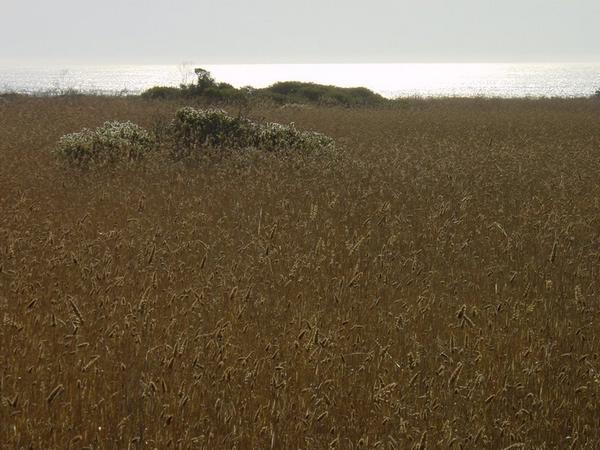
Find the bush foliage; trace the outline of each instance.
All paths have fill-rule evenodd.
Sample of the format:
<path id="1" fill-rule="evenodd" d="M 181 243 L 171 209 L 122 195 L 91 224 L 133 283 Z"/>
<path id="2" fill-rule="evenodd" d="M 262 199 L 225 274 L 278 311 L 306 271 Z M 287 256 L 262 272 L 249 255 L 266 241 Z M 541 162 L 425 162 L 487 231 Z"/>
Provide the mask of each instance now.
<path id="1" fill-rule="evenodd" d="M 296 150 L 301 151 L 320 151 L 334 148 L 334 141 L 329 137 L 316 132 L 297 130 L 293 124 L 266 123 L 260 124 L 243 117 L 234 117 L 219 109 L 198 109 L 190 107 L 185 107 L 178 110 L 170 124 L 165 127 L 163 139 L 159 139 L 153 134 L 131 122 L 107 122 L 95 129 L 87 129 L 62 136 L 55 147 L 55 153 L 76 165 L 105 164 L 136 161 L 140 159 L 148 152 L 165 142 L 175 157 L 197 154 L 207 148 L 231 149 L 254 148 L 269 151 Z"/>
<path id="2" fill-rule="evenodd" d="M 185 107 L 178 110 L 171 126 L 176 152 L 180 154 L 189 154 L 206 147 L 229 148 L 257 148 L 269 151 L 286 150 L 298 150 L 317 151 L 332 148 L 334 144 L 333 140 L 329 137 L 316 132 L 297 130 L 293 124 L 287 125 L 272 123 L 259 124 L 242 117 L 234 117 L 219 109 L 198 109 L 190 107 Z"/>
<path id="3" fill-rule="evenodd" d="M 151 134 L 141 127 L 131 122 L 110 121 L 95 129 L 84 129 L 79 132 L 68 134 L 61 137 L 56 147 L 55 152 L 69 161 L 79 165 L 85 165 L 89 163 L 97 163 L 104 164 L 138 160 L 153 148 L 154 140 Z"/>
<path id="4" fill-rule="evenodd" d="M 143 98 L 161 100 L 166 100 L 175 99 L 181 97 L 181 88 L 165 86 L 155 86 L 143 92 L 142 95 Z"/>
<path id="5" fill-rule="evenodd" d="M 246 119 L 239 117 L 233 117 L 219 109 L 197 109 L 190 107 L 185 107 L 178 110 L 171 125 L 172 135 L 178 148 L 186 151 L 208 146 L 213 147 L 246 147 L 250 141 L 250 137 L 253 133 L 253 123 Z"/>
<path id="6" fill-rule="evenodd" d="M 262 95 L 280 104 L 287 104 L 291 103 L 302 104 L 314 104 L 328 106 L 372 106 L 384 104 L 387 100 L 382 96 L 371 91 L 365 87 L 348 88 L 304 82 L 293 81 L 277 82 L 269 87 L 259 90 Z"/>
<path id="7" fill-rule="evenodd" d="M 228 83 L 216 82 L 209 72 L 198 67 L 195 71 L 198 79 L 195 84 L 182 84 L 179 88 L 159 86 L 148 89 L 142 93 L 142 97 L 148 99 L 160 99 L 195 98 L 209 102 L 225 104 L 232 103 L 245 103 L 250 101 L 265 102 L 271 102 L 278 105 L 293 104 L 308 104 L 312 105 L 352 107 L 361 106 L 378 106 L 384 104 L 390 100 L 363 87 L 348 88 L 304 82 L 294 81 L 279 82 L 265 88 L 257 89 L 250 87 L 236 88 Z"/>

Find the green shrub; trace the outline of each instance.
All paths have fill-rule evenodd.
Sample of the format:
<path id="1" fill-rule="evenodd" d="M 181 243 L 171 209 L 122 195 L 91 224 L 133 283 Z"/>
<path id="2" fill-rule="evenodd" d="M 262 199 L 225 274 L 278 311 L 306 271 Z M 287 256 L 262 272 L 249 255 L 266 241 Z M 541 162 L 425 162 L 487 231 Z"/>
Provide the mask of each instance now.
<path id="1" fill-rule="evenodd" d="M 358 106 L 374 106 L 384 104 L 387 100 L 382 96 L 375 93 L 364 87 L 348 88 L 311 83 L 294 81 L 277 82 L 269 87 L 257 90 L 258 94 L 280 104 L 291 103 L 317 104 L 327 106 L 343 106 L 347 107 Z"/>
<path id="2" fill-rule="evenodd" d="M 208 88 L 204 90 L 203 95 L 207 100 L 218 103 L 242 103 L 246 101 L 246 95 L 244 91 L 237 89 L 231 85 L 226 83 L 220 83 L 216 85 Z"/>
<path id="3" fill-rule="evenodd" d="M 242 147 L 247 145 L 253 132 L 251 129 L 254 125 L 247 119 L 231 117 L 221 110 L 217 109 L 197 109 L 190 107 L 184 107 L 177 111 L 171 127 L 177 153 L 187 153 L 201 147 Z"/>
<path id="4" fill-rule="evenodd" d="M 198 82 L 190 84 L 182 84 L 179 88 L 173 87 L 154 87 L 143 92 L 142 97 L 152 99 L 197 98 L 209 102 L 221 104 L 246 104 L 251 101 L 274 103 L 278 105 L 291 104 L 305 104 L 329 106 L 355 107 L 360 106 L 379 106 L 389 102 L 384 97 L 364 87 L 347 88 L 306 82 L 292 81 L 278 82 L 266 88 L 258 89 L 247 87 L 239 89 L 227 83 L 215 81 L 210 72 L 198 67 L 195 71 Z"/>
<path id="5" fill-rule="evenodd" d="M 315 151 L 333 147 L 334 141 L 330 138 L 319 133 L 297 130 L 293 125 L 284 125 L 276 123 L 257 124 L 245 118 L 229 116 L 225 111 L 214 109 L 201 110 L 190 107 L 186 107 L 178 110 L 172 124 L 172 135 L 174 139 L 175 151 L 178 155 L 189 154 L 206 147 L 221 148 L 247 148 L 252 147 L 270 151 L 285 150 L 302 150 Z"/>
<path id="6" fill-rule="evenodd" d="M 95 129 L 83 129 L 82 131 L 65 135 L 60 138 L 55 149 L 55 153 L 63 157 L 70 162 L 79 165 L 86 165 L 90 163 L 101 164 L 134 161 L 140 159 L 154 147 L 154 140 L 151 134 L 139 126 L 129 121 L 125 122 L 112 121 L 106 122 L 101 126 Z"/>
<path id="7" fill-rule="evenodd" d="M 209 102 L 225 104 L 238 104 L 247 102 L 248 93 L 248 89 L 238 89 L 227 83 L 215 83 L 203 78 L 201 83 L 197 84 L 183 84 L 178 87 L 171 87 L 157 86 L 146 90 L 141 94 L 142 98 L 156 100 L 168 100 L 184 98 L 196 98 L 205 100 Z"/>
<path id="8" fill-rule="evenodd" d="M 181 96 L 182 91 L 180 88 L 164 86 L 155 86 L 143 92 L 141 95 L 143 98 L 152 99 L 157 99 L 164 100 L 175 99 Z"/>

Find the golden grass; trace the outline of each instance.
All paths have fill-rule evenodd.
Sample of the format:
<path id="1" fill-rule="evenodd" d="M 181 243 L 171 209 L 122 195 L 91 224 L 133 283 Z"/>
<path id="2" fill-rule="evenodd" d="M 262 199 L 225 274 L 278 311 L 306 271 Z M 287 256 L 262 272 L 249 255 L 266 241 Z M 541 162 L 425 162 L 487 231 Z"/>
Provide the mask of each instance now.
<path id="1" fill-rule="evenodd" d="M 280 109 L 251 111 L 252 117 L 296 124 L 334 136 L 342 147 L 340 157 L 277 156 L 252 153 L 186 164 L 157 161 L 109 171 L 80 171 L 60 166 L 48 152 L 60 135 L 111 120 L 130 120 L 149 127 L 173 112 L 178 105 L 129 99 L 72 97 L 50 99 L 12 98 L 0 106 L 0 448 L 89 449 L 227 449 L 596 448 L 600 445 L 600 305 L 600 106 L 587 100 L 414 100 L 395 110 Z"/>

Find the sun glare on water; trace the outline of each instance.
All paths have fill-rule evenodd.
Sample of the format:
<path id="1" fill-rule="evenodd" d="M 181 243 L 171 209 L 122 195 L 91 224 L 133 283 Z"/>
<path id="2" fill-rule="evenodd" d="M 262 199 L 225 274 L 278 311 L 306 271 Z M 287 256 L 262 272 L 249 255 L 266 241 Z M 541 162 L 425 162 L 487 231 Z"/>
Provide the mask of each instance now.
<path id="1" fill-rule="evenodd" d="M 593 94 L 600 84 L 600 64 L 545 64 L 434 63 L 370 64 L 270 64 L 214 65 L 199 63 L 184 63 L 177 65 L 91 66 L 20 68 L 0 68 L 0 92 L 40 92 L 56 89 L 73 89 L 85 92 L 117 93 L 124 91 L 139 93 L 154 86 L 175 86 L 192 83 L 195 78 L 194 68 L 199 67 L 209 70 L 217 81 L 231 84 L 236 87 L 251 86 L 258 88 L 265 87 L 280 81 L 300 81 L 348 87 L 364 87 L 388 97 L 488 96 L 493 97 L 585 97 Z"/>
<path id="2" fill-rule="evenodd" d="M 586 95 L 593 84 L 593 65 L 579 64 L 494 64 L 461 63 L 451 64 L 416 63 L 418 64 L 327 64 L 229 65 L 207 66 L 217 79 L 226 81 L 236 86 L 250 85 L 256 87 L 265 87 L 278 81 L 289 80 L 311 82 L 348 87 L 363 86 L 389 97 L 402 96 L 473 96 L 480 95 L 510 97 L 517 96 L 569 96 Z"/>

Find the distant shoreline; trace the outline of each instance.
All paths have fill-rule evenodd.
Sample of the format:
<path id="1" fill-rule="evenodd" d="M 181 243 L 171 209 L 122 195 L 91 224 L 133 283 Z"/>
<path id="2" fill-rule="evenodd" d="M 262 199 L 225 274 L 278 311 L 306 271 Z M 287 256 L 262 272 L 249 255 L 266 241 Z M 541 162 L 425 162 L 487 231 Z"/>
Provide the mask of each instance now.
<path id="1" fill-rule="evenodd" d="M 599 96 L 596 94 L 586 96 L 582 95 L 576 96 L 528 96 L 516 97 L 490 96 L 481 94 L 468 96 L 460 95 L 442 95 L 430 96 L 414 95 L 391 98 L 387 98 L 390 102 L 399 101 L 450 101 L 454 100 L 473 101 L 481 100 L 490 101 L 560 101 L 595 100 Z M 115 98 L 119 98 L 142 99 L 142 92 L 124 91 L 83 91 L 69 89 L 57 91 L 52 90 L 29 92 L 4 91 L 0 90 L 0 98 L 5 99 L 13 97 L 46 98 L 82 97 Z"/>
<path id="2" fill-rule="evenodd" d="M 470 97 L 503 98 L 575 98 L 590 97 L 600 86 L 600 63 L 564 63 L 510 64 L 492 63 L 480 64 L 466 63 L 452 64 L 419 63 L 415 64 L 337 64 L 209 65 L 203 66 L 213 74 L 216 79 L 238 88 L 249 85 L 262 89 L 282 80 L 294 80 L 344 88 L 362 86 L 388 99 L 421 97 L 426 98 Z M 58 93 L 73 92 L 89 95 L 136 95 L 154 86 L 174 87 L 191 82 L 194 77 L 192 64 L 175 65 L 144 65 L 45 67 L 14 67 L 0 66 L 0 93 L 19 93 L 35 95 L 54 95 Z"/>

